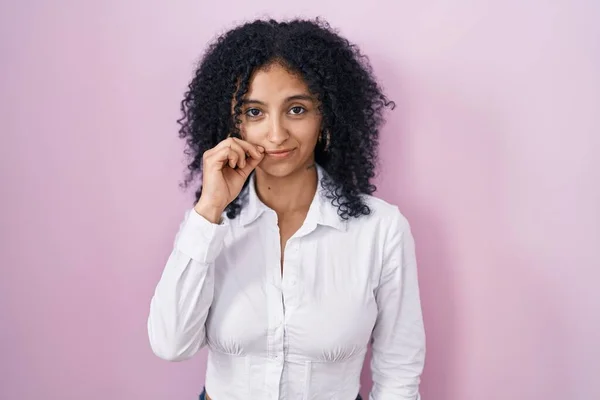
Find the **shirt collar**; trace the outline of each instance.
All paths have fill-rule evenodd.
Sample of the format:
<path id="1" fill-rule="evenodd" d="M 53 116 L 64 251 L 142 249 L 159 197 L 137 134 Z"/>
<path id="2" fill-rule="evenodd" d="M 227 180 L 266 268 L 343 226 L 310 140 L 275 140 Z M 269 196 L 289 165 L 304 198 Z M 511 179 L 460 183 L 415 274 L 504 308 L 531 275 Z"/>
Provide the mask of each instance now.
<path id="1" fill-rule="evenodd" d="M 318 178 L 317 189 L 312 201 L 304 224 L 310 227 L 318 224 L 332 227 L 345 232 L 348 224 L 338 216 L 337 209 L 327 197 L 325 191 L 322 186 L 323 180 L 328 177 L 326 171 L 318 164 L 316 165 Z M 240 223 L 244 226 L 251 224 L 269 209 L 259 198 L 256 192 L 255 183 L 255 173 L 252 173 L 247 186 L 244 191 L 242 201 L 244 204 L 240 214 Z"/>

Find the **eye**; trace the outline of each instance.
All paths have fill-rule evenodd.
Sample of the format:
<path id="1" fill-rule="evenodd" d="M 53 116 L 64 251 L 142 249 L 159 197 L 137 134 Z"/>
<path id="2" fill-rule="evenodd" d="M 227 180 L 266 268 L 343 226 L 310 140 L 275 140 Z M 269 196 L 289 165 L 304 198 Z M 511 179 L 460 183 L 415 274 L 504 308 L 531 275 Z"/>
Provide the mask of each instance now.
<path id="1" fill-rule="evenodd" d="M 258 117 L 261 115 L 261 111 L 259 109 L 253 108 L 249 108 L 251 109 L 246 110 L 245 114 L 249 117 L 254 118 Z"/>
<path id="2" fill-rule="evenodd" d="M 300 115 L 307 111 L 306 110 L 304 107 L 299 106 L 295 106 L 290 109 L 290 113 L 293 115 Z"/>

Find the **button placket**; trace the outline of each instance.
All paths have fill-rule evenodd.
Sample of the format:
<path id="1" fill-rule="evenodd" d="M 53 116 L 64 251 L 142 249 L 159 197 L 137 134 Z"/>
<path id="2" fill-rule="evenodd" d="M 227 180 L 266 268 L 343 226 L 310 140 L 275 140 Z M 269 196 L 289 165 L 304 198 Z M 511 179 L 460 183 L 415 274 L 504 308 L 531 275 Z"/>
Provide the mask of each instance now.
<path id="1" fill-rule="evenodd" d="M 272 283 L 267 289 L 268 293 L 268 314 L 269 324 L 268 347 L 268 356 L 272 363 L 268 366 L 272 371 L 269 375 L 273 379 L 271 383 L 274 393 L 278 392 L 280 381 L 281 369 L 283 365 L 283 353 L 284 333 L 282 327 L 282 322 L 284 318 L 284 307 L 282 299 L 282 285 L 280 263 L 280 236 L 277 224 L 277 216 L 274 211 L 270 211 L 268 217 L 268 225 L 264 235 L 272 245 L 267 245 L 266 269 Z"/>

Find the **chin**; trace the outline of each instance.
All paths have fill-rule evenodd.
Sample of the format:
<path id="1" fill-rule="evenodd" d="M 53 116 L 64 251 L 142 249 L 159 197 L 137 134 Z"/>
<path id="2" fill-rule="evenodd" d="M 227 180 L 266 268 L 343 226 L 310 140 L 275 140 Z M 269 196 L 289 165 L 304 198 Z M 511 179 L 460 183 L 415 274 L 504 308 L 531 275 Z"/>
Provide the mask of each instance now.
<path id="1" fill-rule="evenodd" d="M 304 164 L 300 164 L 296 162 L 271 162 L 267 163 L 263 163 L 256 168 L 259 169 L 265 174 L 277 178 L 284 178 L 296 172 L 303 167 Z"/>

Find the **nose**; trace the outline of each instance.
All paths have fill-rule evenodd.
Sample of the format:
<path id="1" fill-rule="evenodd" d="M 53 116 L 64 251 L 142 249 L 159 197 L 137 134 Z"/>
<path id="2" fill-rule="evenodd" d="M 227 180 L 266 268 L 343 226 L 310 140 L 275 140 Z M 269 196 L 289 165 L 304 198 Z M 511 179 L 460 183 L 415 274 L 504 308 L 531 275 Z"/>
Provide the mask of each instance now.
<path id="1" fill-rule="evenodd" d="M 282 120 L 276 117 L 272 119 L 270 124 L 268 136 L 267 137 L 268 141 L 277 146 L 281 146 L 289 137 L 289 133 L 287 129 L 284 125 Z"/>

